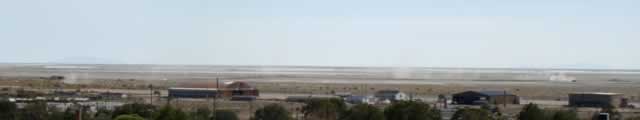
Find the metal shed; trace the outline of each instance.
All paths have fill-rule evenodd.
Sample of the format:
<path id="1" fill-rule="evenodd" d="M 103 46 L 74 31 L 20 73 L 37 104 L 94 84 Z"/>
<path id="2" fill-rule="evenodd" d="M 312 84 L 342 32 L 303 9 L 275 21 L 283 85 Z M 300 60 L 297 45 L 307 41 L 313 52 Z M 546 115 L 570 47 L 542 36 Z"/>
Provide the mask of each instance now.
<path id="1" fill-rule="evenodd" d="M 458 93 L 453 95 L 453 104 L 463 104 L 470 105 L 489 104 L 519 104 L 520 102 L 519 97 L 516 95 L 509 93 L 505 91 L 466 91 L 464 92 Z"/>
<path id="2" fill-rule="evenodd" d="M 212 88 L 169 88 L 168 91 L 169 97 L 180 98 L 201 98 L 216 97 L 219 93 L 218 89 Z"/>
<path id="3" fill-rule="evenodd" d="M 576 107 L 620 107 L 625 106 L 622 101 L 623 97 L 623 94 L 615 93 L 590 92 L 584 92 L 580 93 L 570 93 L 569 96 L 569 106 Z"/>

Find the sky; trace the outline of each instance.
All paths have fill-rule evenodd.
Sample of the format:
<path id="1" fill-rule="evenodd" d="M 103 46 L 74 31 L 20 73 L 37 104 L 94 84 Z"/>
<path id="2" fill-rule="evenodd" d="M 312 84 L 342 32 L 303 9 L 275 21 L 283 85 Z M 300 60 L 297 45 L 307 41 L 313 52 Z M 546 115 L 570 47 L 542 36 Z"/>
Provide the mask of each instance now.
<path id="1" fill-rule="evenodd" d="M 640 69 L 640 28 L 640 1 L 636 0 L 402 0 L 0 0 L 0 62 L 9 63 L 90 63 L 113 64 L 195 64 L 218 65 L 302 65 L 325 66 L 393 66 L 416 67 L 499 67 L 522 68 L 582 68 L 605 69 Z"/>

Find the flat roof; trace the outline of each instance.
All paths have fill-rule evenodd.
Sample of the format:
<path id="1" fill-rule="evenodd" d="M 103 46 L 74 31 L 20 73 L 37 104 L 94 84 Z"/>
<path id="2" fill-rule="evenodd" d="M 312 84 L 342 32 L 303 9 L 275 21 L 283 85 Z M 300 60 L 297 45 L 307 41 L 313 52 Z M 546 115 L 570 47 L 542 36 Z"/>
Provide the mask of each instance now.
<path id="1" fill-rule="evenodd" d="M 573 93 L 569 93 L 572 94 L 587 94 L 602 95 L 623 95 L 620 93 L 616 93 L 602 92 L 575 92 Z"/>
<path id="2" fill-rule="evenodd" d="M 510 96 L 516 96 L 516 95 L 503 90 L 504 91 L 492 90 L 469 90 L 471 91 L 466 91 L 454 94 L 452 95 L 457 95 L 472 92 L 470 93 L 475 93 L 484 95 L 489 96 L 505 96 L 503 95 Z"/>
<path id="3" fill-rule="evenodd" d="M 171 90 L 217 90 L 217 88 L 168 88 Z"/>

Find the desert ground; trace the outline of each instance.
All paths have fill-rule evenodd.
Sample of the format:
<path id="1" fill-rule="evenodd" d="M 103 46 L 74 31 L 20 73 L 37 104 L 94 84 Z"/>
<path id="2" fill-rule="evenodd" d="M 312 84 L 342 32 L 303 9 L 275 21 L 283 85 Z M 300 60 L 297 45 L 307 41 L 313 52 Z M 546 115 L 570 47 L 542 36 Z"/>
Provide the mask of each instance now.
<path id="1" fill-rule="evenodd" d="M 267 101 L 259 101 L 255 103 L 227 101 L 221 101 L 220 107 L 235 110 L 239 113 L 243 114 L 242 118 L 247 118 L 252 108 L 257 108 L 265 104 L 283 101 L 268 101 L 272 99 L 283 99 L 288 96 L 297 95 L 328 95 L 334 93 L 349 93 L 357 95 L 371 95 L 380 90 L 391 89 L 400 90 L 412 97 L 426 101 L 435 102 L 438 95 L 448 95 L 469 90 L 494 90 L 507 91 L 521 97 L 521 103 L 537 103 L 552 108 L 567 105 L 568 93 L 577 92 L 610 92 L 621 93 L 633 103 L 639 103 L 640 96 L 640 70 L 608 70 L 586 69 L 544 69 L 540 68 L 530 69 L 500 68 L 431 68 L 409 67 L 330 67 L 308 66 L 217 66 L 195 65 L 115 65 L 39 64 L 0 64 L 0 86 L 16 86 L 39 90 L 63 89 L 67 90 L 104 91 L 123 92 L 141 96 L 148 95 L 148 86 L 152 85 L 164 95 L 168 94 L 163 89 L 171 87 L 215 87 L 216 79 L 221 83 L 236 81 L 248 82 L 260 90 L 260 98 Z M 205 106 L 210 105 L 211 101 L 205 100 L 186 100 L 175 104 L 179 106 Z M 63 80 L 55 81 L 45 80 L 52 76 L 64 76 Z M 293 110 L 302 105 L 294 103 L 283 103 Z M 516 105 L 508 108 L 516 111 L 522 106 Z"/>
<path id="2" fill-rule="evenodd" d="M 525 69 L 503 68 L 427 68 L 395 67 L 328 67 L 306 66 L 213 66 L 191 65 L 84 65 L 62 64 L 0 64 L 0 79 L 5 81 L 5 85 L 10 85 L 6 81 L 15 81 L 35 79 L 57 75 L 65 77 L 63 83 L 69 86 L 80 85 L 91 88 L 143 88 L 149 84 L 159 87 L 173 87 L 197 84 L 214 84 L 217 77 L 221 82 L 238 81 L 250 82 L 264 93 L 295 94 L 327 94 L 333 92 L 347 92 L 355 94 L 371 94 L 378 90 L 389 89 L 397 89 L 418 97 L 430 97 L 442 94 L 451 94 L 467 90 L 504 90 L 519 95 L 525 99 L 560 100 L 566 99 L 567 93 L 576 92 L 612 92 L 623 93 L 633 101 L 640 100 L 640 70 L 607 70 L 585 69 Z M 35 87 L 42 86 L 42 84 L 30 84 Z M 207 87 L 213 87 L 216 85 L 208 85 Z"/>

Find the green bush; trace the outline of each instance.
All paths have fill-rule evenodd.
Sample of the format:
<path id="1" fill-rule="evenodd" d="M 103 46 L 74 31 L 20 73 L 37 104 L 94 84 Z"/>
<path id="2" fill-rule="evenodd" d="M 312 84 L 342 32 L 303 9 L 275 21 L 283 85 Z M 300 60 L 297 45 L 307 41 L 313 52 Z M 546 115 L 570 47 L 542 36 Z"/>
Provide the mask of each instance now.
<path id="1" fill-rule="evenodd" d="M 172 106 L 166 105 L 156 112 L 154 112 L 154 120 L 187 120 L 187 116 L 186 113 L 179 109 L 171 107 Z"/>
<path id="2" fill-rule="evenodd" d="M 9 120 L 16 119 L 16 115 L 18 111 L 16 104 L 12 102 L 8 101 L 6 101 L 2 100 L 1 102 L 0 100 L 0 118 L 7 119 Z"/>
<path id="3" fill-rule="evenodd" d="M 441 116 L 440 111 L 423 102 L 415 101 L 400 101 L 394 103 L 390 106 L 385 109 L 384 113 L 386 120 L 440 120 Z"/>
<path id="4" fill-rule="evenodd" d="M 306 119 L 313 120 L 317 119 L 326 120 L 337 120 L 341 115 L 343 113 L 346 111 L 346 104 L 340 99 L 319 99 L 317 100 L 312 100 L 306 103 L 306 104 L 302 109 Z"/>
<path id="5" fill-rule="evenodd" d="M 384 114 L 381 110 L 374 106 L 366 104 L 359 104 L 352 107 L 352 108 L 345 112 L 343 118 L 342 116 L 342 120 L 384 120 Z"/>
<path id="6" fill-rule="evenodd" d="M 214 118 L 215 117 L 216 119 L 214 120 L 237 120 L 239 119 L 235 112 L 227 110 L 216 110 Z"/>
<path id="7" fill-rule="evenodd" d="M 42 102 L 39 102 L 35 103 L 31 103 L 27 105 L 26 105 L 24 109 L 20 110 L 18 117 L 20 117 L 17 119 L 28 120 L 44 120 L 50 117 L 49 114 L 48 110 L 47 112 L 47 107 L 46 103 Z"/>
<path id="8" fill-rule="evenodd" d="M 536 104 L 531 103 L 526 105 L 525 105 L 520 113 L 519 112 L 518 119 L 521 120 L 546 120 L 545 118 L 545 114 L 543 110 L 539 108 Z"/>
<path id="9" fill-rule="evenodd" d="M 491 120 L 491 113 L 485 109 L 466 108 L 464 108 L 456 111 L 451 119 L 452 120 Z"/>
<path id="10" fill-rule="evenodd" d="M 204 107 L 196 109 L 196 111 L 193 111 L 190 115 L 191 119 L 194 120 L 208 120 L 214 115 L 210 114 L 213 112 L 210 109 Z"/>
<path id="11" fill-rule="evenodd" d="M 555 120 L 579 120 L 576 112 L 574 111 L 568 110 L 570 111 L 555 111 L 553 114 L 552 119 Z"/>
<path id="12" fill-rule="evenodd" d="M 143 117 L 147 117 L 151 116 L 154 111 L 155 111 L 156 107 L 152 105 L 148 104 L 134 103 L 130 104 L 126 104 L 122 106 L 116 108 L 113 112 L 112 117 L 114 118 L 117 116 L 121 115 L 125 115 L 136 114 Z"/>
<path id="13" fill-rule="evenodd" d="M 136 114 L 132 114 L 128 115 L 120 115 L 114 118 L 116 119 L 113 120 L 145 120 L 145 119 Z"/>
<path id="14" fill-rule="evenodd" d="M 292 120 L 291 116 L 290 118 L 290 113 L 282 106 L 278 104 L 271 104 L 259 109 L 255 112 L 253 120 Z"/>

